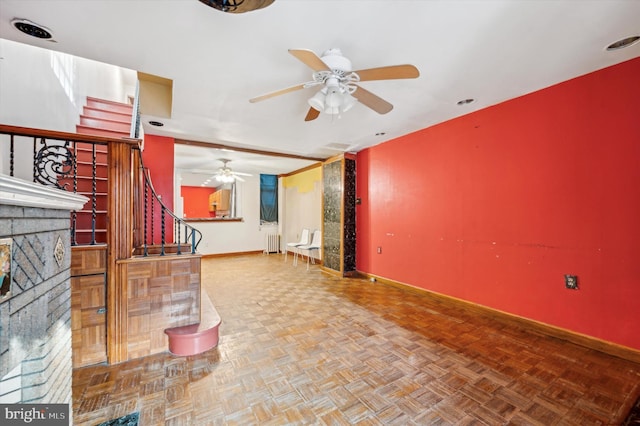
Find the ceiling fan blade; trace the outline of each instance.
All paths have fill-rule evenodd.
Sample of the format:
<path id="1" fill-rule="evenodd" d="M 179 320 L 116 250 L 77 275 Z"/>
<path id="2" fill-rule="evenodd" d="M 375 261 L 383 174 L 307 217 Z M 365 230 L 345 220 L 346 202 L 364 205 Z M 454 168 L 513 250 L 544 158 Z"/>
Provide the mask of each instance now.
<path id="1" fill-rule="evenodd" d="M 248 176 L 253 176 L 252 174 L 241 172 L 234 172 L 236 171 L 232 172 L 233 175 Z"/>
<path id="2" fill-rule="evenodd" d="M 366 69 L 365 70 L 353 71 L 360 77 L 360 81 L 384 80 L 397 79 L 403 79 L 416 78 L 420 75 L 418 70 L 415 66 L 407 64 L 402 65 L 388 66 L 383 67 Z"/>
<path id="3" fill-rule="evenodd" d="M 269 93 L 250 99 L 249 102 L 253 103 L 261 101 L 277 96 L 306 88 L 308 83 L 304 83 L 294 86 L 290 87 L 273 92 Z"/>
<path id="4" fill-rule="evenodd" d="M 393 105 L 381 98 L 357 85 L 356 84 L 357 89 L 355 91 L 352 95 L 365 105 L 380 114 L 385 114 L 389 112 L 393 109 Z"/>
<path id="5" fill-rule="evenodd" d="M 242 182 L 246 182 L 244 181 L 246 180 L 240 177 L 235 174 L 234 173 L 234 178 Z"/>
<path id="6" fill-rule="evenodd" d="M 305 121 L 310 121 L 314 120 L 319 116 L 320 112 L 314 108 L 311 107 L 308 112 L 305 118 Z"/>
<path id="7" fill-rule="evenodd" d="M 315 71 L 330 71 L 330 69 L 313 51 L 306 49 L 289 49 L 288 52 Z"/>

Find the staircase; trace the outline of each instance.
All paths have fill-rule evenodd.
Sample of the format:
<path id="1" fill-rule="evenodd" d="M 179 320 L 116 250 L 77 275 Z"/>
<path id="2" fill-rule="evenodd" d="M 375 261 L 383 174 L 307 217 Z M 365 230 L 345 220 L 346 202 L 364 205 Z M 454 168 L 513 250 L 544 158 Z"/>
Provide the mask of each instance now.
<path id="1" fill-rule="evenodd" d="M 87 204 L 83 210 L 77 211 L 72 219 L 75 223 L 77 245 L 98 244 L 106 244 L 107 204 L 107 145 L 84 144 L 78 143 L 75 147 L 77 163 L 77 193 L 92 199 L 91 194 L 95 192 L 95 201 Z M 87 102 L 80 117 L 80 122 L 76 127 L 76 132 L 80 134 L 111 137 L 116 138 L 129 138 L 133 107 L 127 104 L 87 97 Z M 95 182 L 93 166 L 95 162 Z"/>
<path id="2" fill-rule="evenodd" d="M 77 237 L 77 244 L 98 244 L 106 242 L 106 229 L 107 195 L 106 184 L 108 171 L 106 158 L 107 154 L 106 146 L 94 145 L 81 146 L 77 144 L 76 149 L 78 168 L 78 192 L 84 195 L 85 191 L 91 193 L 94 183 L 93 179 L 92 158 L 96 155 L 96 204 L 94 209 L 90 206 L 85 206 L 86 210 L 77 213 L 76 223 Z M 194 355 L 218 346 L 220 318 L 206 292 L 201 290 L 200 322 L 186 326 L 169 328 L 164 331 L 168 337 L 169 351 L 178 356 Z M 80 122 L 76 127 L 76 132 L 81 134 L 119 138 L 129 138 L 133 107 L 130 105 L 89 97 L 80 117 Z M 146 252 L 151 255 L 165 253 L 188 252 L 190 248 L 184 245 L 169 244 L 162 247 L 154 245 L 145 247 Z M 143 255 L 144 251 L 142 247 L 135 247 L 133 255 Z M 91 227 L 95 216 L 96 226 Z M 92 152 L 95 146 L 96 152 Z M 91 232 L 95 228 L 95 233 Z"/>
<path id="3" fill-rule="evenodd" d="M 149 170 L 143 164 L 140 140 L 129 138 L 124 129 L 129 123 L 132 110 L 131 106 L 89 98 L 77 129 L 80 134 L 4 125 L 0 123 L 0 137 L 7 147 L 10 174 L 13 178 L 14 164 L 33 164 L 33 181 L 84 195 L 89 199 L 82 211 L 73 211 L 71 219 L 71 311 L 71 322 L 74 368 L 98 362 L 118 363 L 170 350 L 177 355 L 195 354 L 217 346 L 220 318 L 201 287 L 201 256 L 196 252 L 203 235 L 168 209 L 153 188 Z M 161 241 L 158 248 L 152 237 L 155 222 L 160 222 Z M 34 150 L 15 150 L 18 144 L 32 144 Z M 165 234 L 169 243 L 178 246 L 175 253 L 166 247 Z M 134 248 L 141 248 L 143 252 L 139 254 Z"/>
<path id="4" fill-rule="evenodd" d="M 122 137 L 126 138 L 130 137 L 130 132 L 133 108 L 132 105 L 99 99 L 91 97 L 87 97 L 87 104 L 83 108 L 83 114 L 80 115 L 80 123 L 76 127 L 76 133 L 83 134 L 120 138 Z"/>

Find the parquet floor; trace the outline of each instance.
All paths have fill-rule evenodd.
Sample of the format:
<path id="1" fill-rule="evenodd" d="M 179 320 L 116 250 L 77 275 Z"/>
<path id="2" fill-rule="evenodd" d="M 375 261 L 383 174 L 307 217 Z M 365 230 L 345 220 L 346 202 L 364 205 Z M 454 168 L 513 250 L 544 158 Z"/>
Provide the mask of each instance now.
<path id="1" fill-rule="evenodd" d="M 332 425 L 599 425 L 620 424 L 640 392 L 640 365 L 502 323 L 492 318 L 442 304 L 416 293 L 359 279 L 342 279 L 324 274 L 314 267 L 308 273 L 303 265 L 295 268 L 276 254 L 204 259 L 203 282 L 222 319 L 220 346 L 202 355 L 184 358 L 163 354 L 113 366 L 96 366 L 75 370 L 73 378 L 74 424 L 92 425 L 139 410 L 142 425 L 268 425 L 303 424 Z"/>

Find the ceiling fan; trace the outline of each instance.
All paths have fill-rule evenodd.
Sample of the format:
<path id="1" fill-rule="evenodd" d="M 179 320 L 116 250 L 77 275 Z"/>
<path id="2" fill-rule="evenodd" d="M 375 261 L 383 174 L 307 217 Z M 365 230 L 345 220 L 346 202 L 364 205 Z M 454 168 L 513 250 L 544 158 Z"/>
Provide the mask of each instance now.
<path id="1" fill-rule="evenodd" d="M 252 176 L 251 174 L 238 172 L 234 172 L 227 164 L 232 160 L 226 159 L 219 159 L 224 164 L 218 171 L 214 177 L 218 182 L 224 183 L 228 183 L 232 182 L 236 179 L 243 182 L 245 180 L 239 176 Z"/>
<path id="2" fill-rule="evenodd" d="M 320 90 L 312 97 L 308 101 L 311 107 L 304 120 L 309 121 L 316 119 L 322 111 L 328 114 L 339 114 L 348 110 L 358 101 L 380 114 L 385 114 L 393 109 L 393 105 L 383 99 L 361 87 L 357 83 L 365 81 L 415 78 L 419 77 L 419 70 L 414 66 L 409 64 L 390 66 L 353 71 L 350 60 L 343 56 L 339 48 L 333 48 L 325 51 L 320 58 L 312 50 L 302 49 L 288 49 L 289 53 L 311 68 L 313 72 L 311 81 L 252 98 L 249 102 L 254 103 L 287 93 L 307 88 L 321 86 Z"/>

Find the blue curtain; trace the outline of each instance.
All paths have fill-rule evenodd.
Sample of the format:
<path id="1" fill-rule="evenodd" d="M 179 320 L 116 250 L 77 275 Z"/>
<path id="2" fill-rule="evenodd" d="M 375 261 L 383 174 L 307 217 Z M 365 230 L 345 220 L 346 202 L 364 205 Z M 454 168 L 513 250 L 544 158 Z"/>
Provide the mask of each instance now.
<path id="1" fill-rule="evenodd" d="M 265 223 L 269 222 L 276 223 L 278 222 L 278 180 L 277 175 L 260 174 L 260 217 L 261 223 Z"/>

